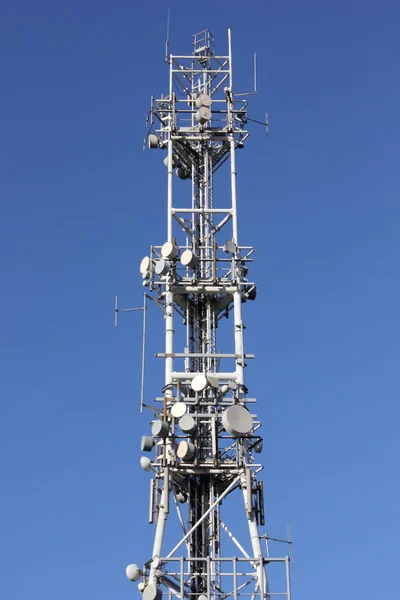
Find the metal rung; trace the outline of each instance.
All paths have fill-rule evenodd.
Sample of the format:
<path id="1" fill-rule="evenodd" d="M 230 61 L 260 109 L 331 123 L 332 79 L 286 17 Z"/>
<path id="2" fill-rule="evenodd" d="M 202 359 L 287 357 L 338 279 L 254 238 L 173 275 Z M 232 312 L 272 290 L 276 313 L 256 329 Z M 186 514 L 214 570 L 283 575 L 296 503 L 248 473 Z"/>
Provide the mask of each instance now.
<path id="1" fill-rule="evenodd" d="M 218 354 L 210 353 L 192 353 L 188 354 L 184 353 L 155 353 L 155 357 L 160 358 L 218 358 L 216 359 L 223 358 L 228 358 L 237 359 L 242 358 L 242 355 L 233 354 L 225 353 Z M 245 354 L 243 358 L 251 359 L 255 359 L 255 354 Z"/>

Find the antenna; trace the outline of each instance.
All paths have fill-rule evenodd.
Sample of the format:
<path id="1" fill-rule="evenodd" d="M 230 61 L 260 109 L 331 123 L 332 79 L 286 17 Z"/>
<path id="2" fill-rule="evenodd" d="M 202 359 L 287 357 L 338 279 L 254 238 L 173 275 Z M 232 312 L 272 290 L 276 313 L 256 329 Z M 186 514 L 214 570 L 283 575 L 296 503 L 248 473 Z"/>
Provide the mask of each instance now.
<path id="1" fill-rule="evenodd" d="M 290 560 L 293 564 L 294 561 L 293 556 L 293 545 L 291 533 L 291 527 L 290 522 L 288 522 L 286 523 L 287 533 L 287 537 L 289 548 L 289 552 Z"/>
<path id="2" fill-rule="evenodd" d="M 151 245 L 139 268 L 145 292 L 143 308 L 120 309 L 116 297 L 114 313 L 143 310 L 141 400 L 139 409 L 149 408 L 152 424 L 146 424 L 141 441 L 140 467 L 150 478 L 148 521 L 155 527 L 151 556 L 140 556 L 142 549 L 137 543 L 138 564 L 127 565 L 127 578 L 136 582 L 144 600 L 161 600 L 173 597 L 179 600 L 271 600 L 273 595 L 283 595 L 290 600 L 289 556 L 269 555 L 268 541 L 283 541 L 262 533 L 265 522 L 263 485 L 259 475 L 263 468 L 261 456 L 264 435 L 259 435 L 262 424 L 256 413 L 256 398 L 249 396 L 248 372 L 255 355 L 245 352 L 246 315 L 257 295 L 257 286 L 250 273 L 255 248 L 239 240 L 237 204 L 240 200 L 236 184 L 236 150 L 243 147 L 249 136 L 248 120 L 268 127 L 268 118 L 263 122 L 248 118 L 246 96 L 257 93 L 257 56 L 253 56 L 254 91 L 247 94 L 233 94 L 232 35 L 228 29 L 228 46 L 224 53 L 216 54 L 214 37 L 208 29 L 194 34 L 192 50 L 169 59 L 169 37 L 170 13 L 168 9 L 165 55 L 170 68 L 167 93 L 152 97 L 148 123 L 147 141 L 167 179 L 165 204 L 167 219 L 164 238 Z M 152 370 L 152 380 L 159 380 L 159 395 L 144 402 L 144 371 L 147 297 L 155 302 L 163 315 L 158 324 L 164 335 L 163 349 L 154 356 L 163 363 L 162 371 Z M 240 540 L 234 524 L 221 519 L 226 507 L 221 502 L 229 495 L 236 515 L 240 511 L 248 524 L 247 543 Z M 216 205 L 214 184 L 215 176 L 226 189 Z M 230 333 L 230 341 L 219 335 L 221 319 Z M 270 570 L 286 569 L 286 577 L 270 577 Z M 226 162 L 230 169 L 219 169 Z M 170 539 L 168 529 L 174 532 Z"/>
<path id="3" fill-rule="evenodd" d="M 251 122 L 252 122 L 265 126 L 266 130 L 266 135 L 268 138 L 269 130 L 269 116 L 267 111 L 265 114 L 265 121 L 262 121 L 250 118 L 251 117 L 247 117 L 247 120 Z"/>
<path id="4" fill-rule="evenodd" d="M 166 34 L 165 53 L 165 62 L 169 64 L 169 46 L 170 26 L 170 8 L 168 8 L 167 13 L 167 25 Z"/>
<path id="5" fill-rule="evenodd" d="M 127 308 L 118 308 L 118 297 L 119 296 L 115 295 L 114 311 L 114 327 L 116 328 L 118 325 L 118 313 L 123 312 L 128 312 L 143 311 L 142 334 L 142 344 L 141 367 L 141 374 L 140 397 L 140 413 L 143 413 L 144 399 L 145 371 L 145 362 L 146 340 L 146 325 L 147 299 L 147 295 L 145 292 L 143 295 L 143 307 Z"/>
<path id="6" fill-rule="evenodd" d="M 256 95 L 257 91 L 257 57 L 256 52 L 254 52 L 253 63 L 254 81 L 254 92 Z"/>
<path id="7" fill-rule="evenodd" d="M 241 93 L 237 93 L 236 92 L 235 97 L 241 97 L 253 95 L 257 94 L 257 59 L 256 52 L 254 52 L 253 55 L 253 91 L 249 92 Z"/>

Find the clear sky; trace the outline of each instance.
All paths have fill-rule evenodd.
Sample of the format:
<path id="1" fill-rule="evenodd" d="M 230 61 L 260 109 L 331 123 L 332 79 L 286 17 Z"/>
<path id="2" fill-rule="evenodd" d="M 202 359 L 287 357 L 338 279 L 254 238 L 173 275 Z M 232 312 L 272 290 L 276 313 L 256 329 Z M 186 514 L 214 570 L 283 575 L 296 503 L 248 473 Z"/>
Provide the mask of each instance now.
<path id="1" fill-rule="evenodd" d="M 114 293 L 126 307 L 140 305 L 142 290 L 138 264 L 151 245 L 165 242 L 166 174 L 159 155 L 141 150 L 150 95 L 167 91 L 168 75 L 163 60 L 167 4 L 163 2 L 4 0 L 0 9 L 0 184 L 2 269 L 1 273 L 0 566 L 0 597 L 5 600 L 103 600 L 139 597 L 136 586 L 125 579 L 125 564 L 148 559 L 154 531 L 146 522 L 148 477 L 138 466 L 140 434 L 147 433 L 150 415 L 139 416 L 140 315 L 124 315 L 117 330 L 113 328 Z M 236 92 L 250 90 L 252 53 L 258 51 L 259 94 L 251 103 L 248 115 L 259 120 L 270 111 L 270 137 L 256 124 L 239 161 L 240 243 L 255 245 L 257 262 L 251 273 L 260 285 L 257 300 L 246 309 L 246 351 L 257 354 L 247 373 L 248 388 L 258 399 L 266 441 L 263 456 L 269 534 L 284 537 L 286 519 L 291 522 L 294 541 L 293 598 L 312 600 L 396 597 L 399 525 L 399 278 L 400 7 L 394 0 L 218 2 L 171 2 L 171 52 L 190 52 L 193 33 L 210 27 L 221 53 L 226 49 L 227 28 L 232 26 Z M 150 357 L 162 348 L 163 319 L 151 311 L 147 398 L 157 395 L 162 385 L 161 365 Z"/>

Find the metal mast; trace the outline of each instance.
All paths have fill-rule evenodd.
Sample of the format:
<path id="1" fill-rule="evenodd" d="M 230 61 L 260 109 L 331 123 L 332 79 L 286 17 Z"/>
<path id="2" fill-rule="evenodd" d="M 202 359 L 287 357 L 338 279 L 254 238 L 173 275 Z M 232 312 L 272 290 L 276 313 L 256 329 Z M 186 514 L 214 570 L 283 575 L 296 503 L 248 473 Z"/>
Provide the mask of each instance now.
<path id="1" fill-rule="evenodd" d="M 239 244 L 238 234 L 235 154 L 248 137 L 246 99 L 233 93 L 231 35 L 228 30 L 228 54 L 216 55 L 213 35 L 207 30 L 194 36 L 192 55 L 169 55 L 169 90 L 167 95 L 152 99 L 147 140 L 150 148 L 166 151 L 164 163 L 167 168 L 167 232 L 165 244 L 152 246 L 140 266 L 144 284 L 153 294 L 149 295 L 163 311 L 165 323 L 165 350 L 155 355 L 165 361 L 165 378 L 150 432 L 142 438 L 142 451 L 154 453 L 141 458 L 142 469 L 151 471 L 149 521 L 156 525 L 152 556 L 141 566 L 129 564 L 126 571 L 129 580 L 138 581 L 144 600 L 160 600 L 162 595 L 195 600 L 223 600 L 229 597 L 270 598 L 275 592 L 290 598 L 289 557 L 272 558 L 261 542 L 270 538 L 258 530 L 264 523 L 263 485 L 256 475 L 264 467 L 255 457 L 262 451 L 261 425 L 252 409 L 256 398 L 249 398 L 245 380 L 246 363 L 255 356 L 244 352 L 242 305 L 256 297 L 256 286 L 247 276 L 254 249 Z M 242 496 L 242 510 L 247 522 L 251 552 L 247 552 L 222 518 L 222 502 L 229 494 Z M 284 590 L 271 591 L 266 567 L 271 563 L 283 563 L 285 567 Z M 165 533 L 171 512 L 175 510 L 182 535 L 173 548 L 165 548 Z M 224 192 L 215 193 L 214 176 L 226 161 L 230 166 Z M 217 332 L 222 319 L 232 328 L 222 336 L 223 350 L 217 342 Z M 221 537 L 240 554 L 234 556 L 222 554 Z M 174 200 L 175 185 L 181 186 L 179 201 Z"/>

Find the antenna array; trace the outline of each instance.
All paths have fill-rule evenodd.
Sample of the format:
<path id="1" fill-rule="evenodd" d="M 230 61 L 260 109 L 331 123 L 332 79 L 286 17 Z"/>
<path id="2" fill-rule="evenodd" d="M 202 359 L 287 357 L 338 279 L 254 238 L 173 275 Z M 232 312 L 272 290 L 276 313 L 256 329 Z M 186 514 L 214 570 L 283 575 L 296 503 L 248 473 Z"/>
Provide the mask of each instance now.
<path id="1" fill-rule="evenodd" d="M 164 161 L 167 171 L 167 230 L 165 244 L 152 247 L 140 266 L 144 285 L 165 315 L 165 351 L 156 355 L 165 362 L 165 378 L 161 396 L 156 398 L 159 408 L 153 408 L 151 432 L 141 438 L 143 455 L 140 460 L 143 470 L 151 472 L 149 522 L 156 524 L 152 556 L 140 567 L 134 563 L 127 567 L 127 578 L 138 582 L 144 600 L 161 600 L 162 595 L 197 600 L 224 600 L 230 597 L 269 598 L 275 594 L 290 596 L 289 556 L 274 558 L 262 550 L 261 539 L 274 540 L 258 530 L 265 522 L 263 484 L 256 477 L 263 467 L 257 457 L 262 451 L 261 424 L 252 409 L 255 398 L 249 398 L 245 380 L 246 363 L 255 356 L 244 351 L 242 304 L 255 299 L 257 290 L 248 273 L 254 251 L 252 247 L 240 245 L 238 235 L 235 153 L 248 138 L 247 99 L 233 93 L 231 34 L 228 30 L 228 55 L 216 55 L 213 35 L 206 30 L 194 36 L 192 55 L 169 55 L 169 91 L 167 95 L 152 99 L 147 143 L 150 148 L 167 151 Z M 251 552 L 246 550 L 222 518 L 222 502 L 230 495 L 241 495 L 248 527 Z M 182 533 L 172 549 L 164 551 L 164 538 L 169 516 L 175 510 Z M 267 566 L 280 562 L 285 567 L 284 590 L 272 591 Z M 217 343 L 217 332 L 222 320 L 229 317 L 233 324 L 230 346 L 222 353 Z M 215 194 L 214 176 L 226 161 L 230 165 L 227 192 Z M 174 201 L 174 181 L 184 180 L 187 191 L 182 207 Z M 239 556 L 227 556 L 221 552 L 223 536 L 225 545 L 239 551 Z"/>

